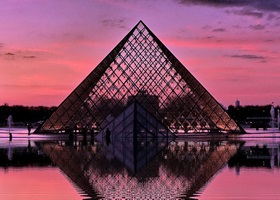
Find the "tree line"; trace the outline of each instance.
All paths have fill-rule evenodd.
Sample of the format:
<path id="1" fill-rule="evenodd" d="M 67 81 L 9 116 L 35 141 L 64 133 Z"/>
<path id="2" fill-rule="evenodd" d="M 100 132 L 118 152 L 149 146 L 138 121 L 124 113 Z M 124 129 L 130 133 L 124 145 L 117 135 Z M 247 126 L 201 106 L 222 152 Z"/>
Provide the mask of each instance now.
<path id="1" fill-rule="evenodd" d="M 246 123 L 250 118 L 271 118 L 271 105 L 255 106 L 251 105 L 247 106 L 237 106 L 237 107 L 230 105 L 232 106 L 229 106 L 227 111 L 230 116 L 239 123 L 242 124 Z M 277 119 L 278 111 L 280 108 L 279 106 L 275 106 L 277 107 L 274 107 L 275 112 L 274 113 L 274 117 L 275 121 Z"/>
<path id="2" fill-rule="evenodd" d="M 29 123 L 35 123 L 39 121 L 43 121 L 50 117 L 50 116 L 56 109 L 56 107 L 36 106 L 26 106 L 18 105 L 10 106 L 6 104 L 5 104 L 1 106 L 0 107 L 0 126 L 6 126 L 7 124 L 7 120 L 8 116 L 12 115 L 14 125 L 25 125 Z"/>
<path id="3" fill-rule="evenodd" d="M 55 111 L 57 107 L 35 106 L 26 106 L 18 105 L 10 106 L 6 104 L 0 106 L 0 126 L 7 126 L 7 119 L 9 115 L 12 115 L 15 125 L 25 125 L 28 123 L 35 123 L 39 121 L 44 121 L 51 116 L 51 114 Z M 228 113 L 233 119 L 242 124 L 248 120 L 248 118 L 257 117 L 271 117 L 270 110 L 271 112 L 271 105 L 257 106 L 239 106 L 237 107 L 230 105 L 227 111 Z M 277 117 L 278 111 L 280 108 L 279 106 L 275 106 L 275 120 Z"/>

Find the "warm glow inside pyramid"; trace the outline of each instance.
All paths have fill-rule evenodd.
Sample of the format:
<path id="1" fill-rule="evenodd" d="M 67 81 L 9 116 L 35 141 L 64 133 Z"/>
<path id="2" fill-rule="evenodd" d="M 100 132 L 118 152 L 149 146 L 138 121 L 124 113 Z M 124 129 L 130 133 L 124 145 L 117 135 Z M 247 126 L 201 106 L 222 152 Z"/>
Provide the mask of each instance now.
<path id="1" fill-rule="evenodd" d="M 131 101 L 136 100 L 172 132 L 182 131 L 186 132 L 243 132 L 243 130 L 227 113 L 224 109 L 211 95 L 149 29 L 141 20 L 101 62 L 81 83 L 59 106 L 55 112 L 44 123 L 36 132 L 63 132 L 68 129 L 74 127 L 91 129 L 93 127 L 98 130 L 102 130 L 122 112 Z"/>

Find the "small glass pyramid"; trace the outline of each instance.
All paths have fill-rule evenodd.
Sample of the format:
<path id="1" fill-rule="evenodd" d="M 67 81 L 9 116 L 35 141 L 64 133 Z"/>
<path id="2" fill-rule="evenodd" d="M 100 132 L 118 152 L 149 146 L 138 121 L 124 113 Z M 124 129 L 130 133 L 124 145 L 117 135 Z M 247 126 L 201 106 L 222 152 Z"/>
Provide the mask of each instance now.
<path id="1" fill-rule="evenodd" d="M 99 142 L 110 151 L 114 158 L 116 158 L 124 164 L 131 172 L 135 173 L 144 166 L 171 142 L 175 139 L 175 135 L 142 106 L 138 101 L 134 101 L 125 108 L 123 112 L 107 125 L 95 138 Z"/>

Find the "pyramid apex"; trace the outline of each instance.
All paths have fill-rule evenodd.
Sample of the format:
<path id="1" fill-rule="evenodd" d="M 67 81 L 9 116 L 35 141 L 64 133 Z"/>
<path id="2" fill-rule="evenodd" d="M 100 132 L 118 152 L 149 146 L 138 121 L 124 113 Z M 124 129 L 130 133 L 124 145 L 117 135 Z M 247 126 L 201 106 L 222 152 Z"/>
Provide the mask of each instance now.
<path id="1" fill-rule="evenodd" d="M 136 28 L 137 27 L 140 25 L 141 25 L 147 28 L 146 24 L 141 20 L 136 24 Z"/>

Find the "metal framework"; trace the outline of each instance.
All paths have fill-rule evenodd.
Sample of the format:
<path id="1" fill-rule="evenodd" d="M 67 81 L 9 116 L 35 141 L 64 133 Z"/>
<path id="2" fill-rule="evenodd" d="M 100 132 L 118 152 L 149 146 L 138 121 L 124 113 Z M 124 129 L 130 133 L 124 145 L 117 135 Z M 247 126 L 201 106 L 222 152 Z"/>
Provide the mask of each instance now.
<path id="1" fill-rule="evenodd" d="M 185 132 L 214 132 L 218 131 L 229 132 L 245 132 L 226 112 L 223 108 L 211 95 L 181 63 L 164 45 L 141 20 L 101 62 L 60 105 L 54 113 L 44 123 L 36 132 L 63 132 L 68 129 L 79 128 L 94 128 L 102 130 L 117 116 L 121 113 L 128 104 L 135 99 L 167 127 L 174 132 L 181 130 Z"/>

